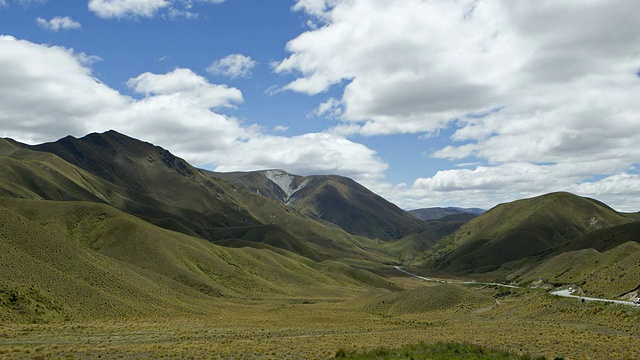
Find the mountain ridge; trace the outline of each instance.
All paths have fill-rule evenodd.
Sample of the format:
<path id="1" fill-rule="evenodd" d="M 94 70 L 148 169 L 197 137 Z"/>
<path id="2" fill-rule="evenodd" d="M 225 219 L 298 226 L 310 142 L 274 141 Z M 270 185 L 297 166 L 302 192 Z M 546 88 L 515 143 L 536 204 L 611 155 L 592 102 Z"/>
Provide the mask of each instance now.
<path id="1" fill-rule="evenodd" d="M 410 234 L 422 231 L 427 228 L 427 224 L 409 215 L 398 207 L 349 178 L 335 175 L 322 175 L 304 176 L 292 175 L 283 170 L 272 170 L 226 173 L 206 172 L 213 177 L 229 181 L 247 190 L 277 200 L 305 215 L 326 222 L 333 223 L 351 234 L 373 238 L 385 241 L 393 241 Z"/>
<path id="2" fill-rule="evenodd" d="M 466 214 L 478 216 L 487 211 L 479 208 L 471 208 L 449 207 L 431 207 L 429 208 L 424 208 L 409 210 L 407 212 L 412 215 L 420 219 L 425 220 L 435 220 L 443 218 L 451 215 Z"/>

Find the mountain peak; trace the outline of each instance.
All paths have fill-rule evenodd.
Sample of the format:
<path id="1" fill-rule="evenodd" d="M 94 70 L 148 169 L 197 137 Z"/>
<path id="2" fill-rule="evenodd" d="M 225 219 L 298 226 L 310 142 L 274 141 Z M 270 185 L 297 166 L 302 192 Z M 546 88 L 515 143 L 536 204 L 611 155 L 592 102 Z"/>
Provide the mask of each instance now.
<path id="1" fill-rule="evenodd" d="M 266 170 L 262 172 L 266 177 L 280 189 L 281 189 L 284 194 L 282 200 L 285 204 L 289 204 L 292 200 L 292 198 L 296 193 L 304 188 L 308 184 L 309 180 L 307 179 L 300 181 L 296 181 L 302 178 L 302 177 L 290 174 L 283 170 Z"/>

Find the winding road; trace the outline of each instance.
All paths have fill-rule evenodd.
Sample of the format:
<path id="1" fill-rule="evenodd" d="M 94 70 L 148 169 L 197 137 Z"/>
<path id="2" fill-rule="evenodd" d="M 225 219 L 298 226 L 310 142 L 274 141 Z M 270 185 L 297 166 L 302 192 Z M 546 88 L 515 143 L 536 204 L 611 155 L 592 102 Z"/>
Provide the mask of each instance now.
<path id="1" fill-rule="evenodd" d="M 564 290 L 550 291 L 549 294 L 556 296 L 579 299 L 583 301 L 595 301 L 612 303 L 624 305 L 640 307 L 640 303 L 635 303 L 631 301 L 596 298 L 574 295 L 572 289 L 568 289 Z M 425 281 L 443 283 L 471 284 L 478 285 L 487 285 L 504 287 L 509 288 L 522 288 L 517 286 L 497 283 L 486 283 L 471 281 L 454 281 L 432 278 L 423 277 L 409 272 L 403 269 L 398 266 L 394 266 L 395 269 L 405 274 Z"/>
<path id="2" fill-rule="evenodd" d="M 573 290 L 568 289 L 566 290 L 551 291 L 550 294 L 563 297 L 580 299 L 586 301 L 595 301 L 612 303 L 640 307 L 640 303 L 637 304 L 631 301 L 619 300 L 596 298 L 581 296 L 572 294 Z"/>

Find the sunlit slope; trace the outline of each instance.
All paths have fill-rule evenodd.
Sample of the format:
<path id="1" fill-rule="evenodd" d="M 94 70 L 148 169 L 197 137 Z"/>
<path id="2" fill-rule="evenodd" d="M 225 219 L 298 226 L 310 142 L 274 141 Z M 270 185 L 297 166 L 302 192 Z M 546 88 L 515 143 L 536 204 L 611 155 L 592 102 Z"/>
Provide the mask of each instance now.
<path id="1" fill-rule="evenodd" d="M 599 252 L 593 249 L 586 249 L 566 252 L 544 261 L 535 267 L 515 272 L 509 275 L 508 279 L 526 283 L 540 281 L 557 285 L 576 285 L 583 289 L 588 295 L 609 298 L 615 298 L 631 292 L 640 290 L 640 243 L 629 241 L 604 252 Z"/>
<path id="2" fill-rule="evenodd" d="M 0 138 L 0 156 L 3 156 L 8 155 L 24 147 L 25 145 L 15 141 L 9 138 Z"/>
<path id="3" fill-rule="evenodd" d="M 216 182 L 205 176 L 196 168 L 162 148 L 124 135 L 112 130 L 101 134 L 94 133 L 79 139 L 69 136 L 55 142 L 29 147 L 33 150 L 54 154 L 68 162 L 127 192 L 127 198 L 131 198 L 130 194 L 142 194 L 145 198 L 135 199 L 123 209 L 139 217 L 160 220 L 164 215 L 209 239 L 211 231 L 218 227 L 251 225 L 258 222 L 249 216 L 240 204 L 225 196 L 225 191 Z M 159 206 L 167 214 L 157 214 L 147 205 Z"/>
<path id="4" fill-rule="evenodd" d="M 105 203 L 164 228 L 222 243 L 233 244 L 240 240 L 251 242 L 266 242 L 271 245 L 294 251 L 315 260 L 352 257 L 360 259 L 367 258 L 378 261 L 379 256 L 372 253 L 357 239 L 335 226 L 319 223 L 272 199 L 247 192 L 228 182 L 212 178 L 162 148 L 111 131 L 101 134 L 92 134 L 79 139 L 67 137 L 56 142 L 27 147 L 6 139 L 1 143 L 5 155 L 0 157 L 0 196 L 31 199 L 87 201 Z"/>
<path id="5" fill-rule="evenodd" d="M 438 310 L 460 308 L 479 308 L 496 303 L 492 298 L 474 289 L 450 284 L 440 284 L 431 286 L 424 286 L 414 289 L 405 291 L 390 293 L 374 296 L 365 304 L 365 308 L 372 313 L 391 316 L 406 314 L 427 313 Z"/>
<path id="6" fill-rule="evenodd" d="M 240 298 L 284 297 L 289 298 L 338 297 L 367 285 L 353 278 L 331 273 L 312 261 L 292 253 L 250 248 L 223 248 L 201 239 L 162 229 L 106 205 L 82 202 L 63 202 L 9 199 L 0 199 L 1 242 L 0 283 L 1 317 L 10 320 L 112 317 L 117 316 L 145 316 L 174 314 L 178 312 L 199 313 L 210 311 L 211 301 Z"/>
<path id="7" fill-rule="evenodd" d="M 14 206 L 1 206 L 0 211 L 1 231 L 0 236 L 0 318 L 4 321 L 41 321 L 71 319 L 111 317 L 119 316 L 126 317 L 165 315 L 170 313 L 196 311 L 205 296 L 193 289 L 153 274 L 142 275 L 130 266 L 91 251 L 80 243 L 69 239 L 58 229 L 32 220 L 13 211 Z M 29 205 L 21 211 L 38 211 Z"/>
<path id="8" fill-rule="evenodd" d="M 595 200 L 581 197 L 567 193 L 553 193 L 534 198 L 521 200 L 506 204 L 502 204 L 474 219 L 427 252 L 425 264 L 441 270 L 452 272 L 481 272 L 493 270 L 508 262 L 536 255 L 552 252 L 556 249 L 569 244 L 583 235 L 602 229 L 631 222 L 632 220 Z"/>

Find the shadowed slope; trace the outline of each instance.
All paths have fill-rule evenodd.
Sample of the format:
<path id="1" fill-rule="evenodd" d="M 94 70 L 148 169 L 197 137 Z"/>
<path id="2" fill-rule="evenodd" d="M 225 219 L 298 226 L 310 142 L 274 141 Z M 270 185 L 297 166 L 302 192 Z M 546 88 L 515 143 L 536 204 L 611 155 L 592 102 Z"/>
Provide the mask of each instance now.
<path id="1" fill-rule="evenodd" d="M 534 198 L 521 200 L 498 206 L 469 222 L 429 251 L 427 256 L 431 264 L 441 270 L 456 272 L 481 272 L 495 269 L 508 262 L 543 253 L 549 253 L 560 247 L 565 246 L 581 236 L 597 230 L 630 222 L 631 220 L 596 200 L 584 198 L 567 193 L 554 193 Z"/>
<path id="2" fill-rule="evenodd" d="M 91 134 L 79 139 L 67 137 L 56 142 L 34 146 L 14 152 L 0 159 L 17 171 L 0 174 L 0 190 L 5 196 L 54 200 L 83 200 L 106 203 L 159 226 L 182 233 L 228 244 L 244 238 L 244 245 L 267 240 L 269 244 L 296 251 L 315 260 L 352 257 L 379 261 L 379 256 L 374 254 L 357 240 L 338 228 L 323 225 L 272 199 L 249 193 L 228 182 L 212 178 L 161 148 L 112 131 L 101 134 Z M 283 239 L 273 239 L 274 232 L 283 235 Z M 257 235 L 263 229 L 266 233 Z"/>
<path id="3" fill-rule="evenodd" d="M 160 203 L 162 209 L 173 216 L 174 220 L 179 222 L 206 238 L 210 238 L 209 229 L 219 227 L 248 225 L 257 223 L 241 206 L 225 195 L 226 191 L 218 183 L 203 175 L 200 171 L 164 149 L 126 136 L 113 131 L 100 134 L 91 134 L 79 139 L 68 136 L 56 142 L 29 147 L 34 150 L 55 154 L 61 158 L 124 190 L 128 198 L 132 198 L 133 202 L 125 204 L 124 210 L 144 218 L 158 219 L 158 215 L 146 209 L 147 200 L 133 198 L 130 194 L 141 194 L 155 201 L 154 208 Z"/>
<path id="4" fill-rule="evenodd" d="M 424 208 L 411 210 L 407 211 L 411 215 L 423 220 L 434 220 L 441 219 L 448 216 L 455 215 L 471 215 L 471 218 L 478 216 L 485 212 L 485 210 L 477 208 L 469 208 L 447 207 L 434 207 L 430 208 Z"/>
<path id="5" fill-rule="evenodd" d="M 277 200 L 290 206 L 303 214 L 325 222 L 335 224 L 349 233 L 385 241 L 398 239 L 409 234 L 424 230 L 427 226 L 424 222 L 411 216 L 401 209 L 352 180 L 344 177 L 336 176 L 298 176 L 289 174 L 281 170 L 267 170 L 263 171 L 228 173 L 217 173 L 209 172 L 210 176 L 232 182 L 252 193 L 256 193 Z"/>

